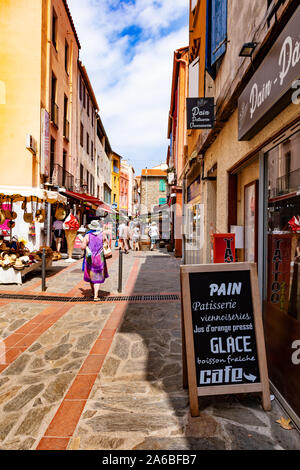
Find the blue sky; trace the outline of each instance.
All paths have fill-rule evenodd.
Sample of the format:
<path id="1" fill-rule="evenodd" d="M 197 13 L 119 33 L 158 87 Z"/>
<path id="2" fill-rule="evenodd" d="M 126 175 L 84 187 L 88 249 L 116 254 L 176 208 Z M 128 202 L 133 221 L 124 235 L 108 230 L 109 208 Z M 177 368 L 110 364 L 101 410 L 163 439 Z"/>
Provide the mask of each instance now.
<path id="1" fill-rule="evenodd" d="M 188 45 L 188 0 L 68 0 L 68 2 L 81 45 L 80 57 L 87 70 L 100 107 L 100 115 L 109 138 L 112 148 L 134 166 L 136 175 L 140 174 L 142 168 L 154 166 L 165 161 L 168 146 L 167 133 L 168 114 L 170 101 L 173 53 L 178 48 Z"/>

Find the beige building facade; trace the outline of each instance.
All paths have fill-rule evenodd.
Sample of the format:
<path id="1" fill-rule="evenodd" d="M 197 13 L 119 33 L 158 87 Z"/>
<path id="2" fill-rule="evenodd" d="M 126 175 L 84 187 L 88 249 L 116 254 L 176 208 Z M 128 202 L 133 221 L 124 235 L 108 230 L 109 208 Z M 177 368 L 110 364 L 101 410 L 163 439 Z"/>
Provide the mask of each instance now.
<path id="1" fill-rule="evenodd" d="M 97 196 L 97 189 L 98 183 L 97 178 L 97 159 L 98 155 L 96 150 L 97 132 L 97 115 L 99 107 L 85 67 L 79 60 L 78 65 L 78 108 L 77 131 L 76 167 L 76 187 L 77 191 L 82 191 L 93 196 Z"/>
<path id="2" fill-rule="evenodd" d="M 300 370 L 293 358 L 293 346 L 300 335 L 300 280 L 299 276 L 300 242 L 300 123 L 299 77 L 300 69 L 299 36 L 300 7 L 298 2 L 290 1 L 281 2 L 271 1 L 264 4 L 259 0 L 249 2 L 219 1 L 219 10 L 214 11 L 214 19 L 219 15 L 220 24 L 224 21 L 222 44 L 227 44 L 215 63 L 211 67 L 213 44 L 207 44 L 207 51 L 212 53 L 206 59 L 206 81 L 205 96 L 215 98 L 215 122 L 212 129 L 204 130 L 198 136 L 195 156 L 200 175 L 187 189 L 186 199 L 199 201 L 193 215 L 194 220 L 199 220 L 199 236 L 196 240 L 197 263 L 215 263 L 213 247 L 214 234 L 235 234 L 235 261 L 256 262 L 260 289 L 270 382 L 272 389 L 290 415 L 299 425 L 300 409 Z M 212 3 L 208 0 L 208 15 Z M 212 40 L 208 33 L 206 41 Z M 184 224 L 191 222 L 185 219 Z"/>
<path id="3" fill-rule="evenodd" d="M 60 0 L 54 0 L 48 2 L 47 17 L 47 30 L 43 29 L 44 36 L 42 42 L 45 48 L 42 55 L 46 62 L 46 80 L 42 84 L 42 89 L 45 82 L 46 99 L 45 104 L 41 104 L 49 111 L 50 123 L 50 143 L 50 159 L 45 164 L 45 183 L 49 182 L 54 186 L 72 188 L 74 183 L 74 171 L 76 167 L 77 107 L 77 63 L 79 55 L 80 44 L 67 3 Z"/>

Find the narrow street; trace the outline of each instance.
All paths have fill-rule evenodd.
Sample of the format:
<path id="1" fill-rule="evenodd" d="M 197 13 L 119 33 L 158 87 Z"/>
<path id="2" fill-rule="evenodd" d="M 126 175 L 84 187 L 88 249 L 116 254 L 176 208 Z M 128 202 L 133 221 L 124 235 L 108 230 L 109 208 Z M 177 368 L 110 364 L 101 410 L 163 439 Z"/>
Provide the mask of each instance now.
<path id="1" fill-rule="evenodd" d="M 0 291 L 0 337 L 2 341 L 0 364 L 0 450 L 143 450 L 300 449 L 300 437 L 296 429 L 285 430 L 275 421 L 286 415 L 276 400 L 272 400 L 272 411 L 267 413 L 262 410 L 259 397 L 253 394 L 209 397 L 199 399 L 201 413 L 199 418 L 190 418 L 188 392 L 182 388 L 181 315 L 179 271 L 180 261 L 162 249 L 154 252 L 144 251 L 123 255 L 123 292 L 118 294 L 118 251 L 114 249 L 112 258 L 108 260 L 109 278 L 102 288 L 100 302 L 96 303 L 90 300 L 89 286 L 82 281 L 81 260 L 68 265 L 62 260 L 55 262 L 48 274 L 46 293 L 41 293 L 41 281 L 37 274 L 29 276 L 22 287 L 6 286 Z"/>

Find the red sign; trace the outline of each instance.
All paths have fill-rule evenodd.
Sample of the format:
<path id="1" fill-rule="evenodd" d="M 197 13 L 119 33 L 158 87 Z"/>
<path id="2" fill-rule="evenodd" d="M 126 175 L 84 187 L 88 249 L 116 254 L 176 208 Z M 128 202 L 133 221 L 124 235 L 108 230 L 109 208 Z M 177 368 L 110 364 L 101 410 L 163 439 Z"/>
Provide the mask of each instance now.
<path id="1" fill-rule="evenodd" d="M 213 234 L 213 263 L 228 263 L 235 262 L 236 258 L 235 257 L 235 234 L 231 233 L 225 234 Z"/>

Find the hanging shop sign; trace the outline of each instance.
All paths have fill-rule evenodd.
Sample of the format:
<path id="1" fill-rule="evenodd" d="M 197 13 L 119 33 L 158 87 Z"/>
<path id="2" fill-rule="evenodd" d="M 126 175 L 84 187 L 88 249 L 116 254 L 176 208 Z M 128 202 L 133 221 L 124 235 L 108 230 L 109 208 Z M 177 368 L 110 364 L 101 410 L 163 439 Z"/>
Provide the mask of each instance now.
<path id="1" fill-rule="evenodd" d="M 187 202 L 189 202 L 196 198 L 196 197 L 200 195 L 200 174 L 187 188 Z"/>
<path id="2" fill-rule="evenodd" d="M 187 265 L 181 266 L 183 363 L 183 383 L 189 390 L 191 416 L 199 416 L 198 396 L 217 395 L 236 393 L 242 393 L 261 392 L 263 408 L 267 411 L 271 409 L 264 337 L 256 266 L 255 263 L 236 263 L 228 264 L 224 263 L 216 265 Z"/>
<path id="3" fill-rule="evenodd" d="M 215 114 L 214 107 L 214 98 L 187 98 L 187 129 L 210 129 L 214 127 Z"/>
<path id="4" fill-rule="evenodd" d="M 213 234 L 213 263 L 230 263 L 236 261 L 235 254 L 235 234 L 233 233 L 221 234 Z"/>
<path id="5" fill-rule="evenodd" d="M 239 140 L 249 140 L 277 115 L 283 109 L 292 102 L 294 93 L 295 99 L 299 98 L 300 79 L 300 47 L 299 40 L 300 6 L 295 13 L 282 32 L 258 69 L 242 93 L 238 101 L 238 132 Z"/>

